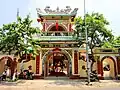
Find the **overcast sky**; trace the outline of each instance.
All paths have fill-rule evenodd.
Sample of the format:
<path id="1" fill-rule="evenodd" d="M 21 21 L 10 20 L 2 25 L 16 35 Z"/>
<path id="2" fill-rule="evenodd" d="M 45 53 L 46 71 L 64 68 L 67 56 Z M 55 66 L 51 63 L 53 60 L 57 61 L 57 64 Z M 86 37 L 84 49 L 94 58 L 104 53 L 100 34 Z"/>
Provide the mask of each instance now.
<path id="1" fill-rule="evenodd" d="M 64 6 L 69 6 L 73 9 L 75 8 L 79 8 L 78 15 L 83 15 L 84 5 L 84 0 L 0 0 L 0 26 L 2 26 L 2 24 L 5 24 L 13 21 L 17 19 L 16 18 L 17 8 L 19 8 L 20 16 L 24 17 L 28 14 L 30 13 L 31 16 L 35 23 L 36 21 L 37 16 L 36 12 L 36 8 L 40 8 L 43 9 L 46 7 L 44 6 L 49 6 L 53 9 L 56 9 L 56 7 L 61 7 L 59 8 L 63 9 L 66 7 Z M 119 26 L 120 22 L 120 0 L 86 0 L 86 11 L 90 13 L 93 12 L 98 12 L 104 14 L 105 18 L 107 18 L 107 19 L 110 23 L 110 27 L 113 31 L 113 34 L 117 36 L 120 35 L 120 24 Z"/>

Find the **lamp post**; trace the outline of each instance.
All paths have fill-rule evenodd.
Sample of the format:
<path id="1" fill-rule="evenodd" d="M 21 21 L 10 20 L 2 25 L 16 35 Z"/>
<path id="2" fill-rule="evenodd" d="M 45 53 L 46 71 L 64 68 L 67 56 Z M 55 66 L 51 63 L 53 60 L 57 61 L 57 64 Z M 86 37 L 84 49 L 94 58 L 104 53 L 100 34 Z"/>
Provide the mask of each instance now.
<path id="1" fill-rule="evenodd" d="M 87 85 L 90 85 L 90 64 L 88 56 L 88 38 L 86 25 L 86 1 L 84 0 L 84 25 L 86 38 L 86 55 L 87 67 L 87 73 L 88 81 Z"/>

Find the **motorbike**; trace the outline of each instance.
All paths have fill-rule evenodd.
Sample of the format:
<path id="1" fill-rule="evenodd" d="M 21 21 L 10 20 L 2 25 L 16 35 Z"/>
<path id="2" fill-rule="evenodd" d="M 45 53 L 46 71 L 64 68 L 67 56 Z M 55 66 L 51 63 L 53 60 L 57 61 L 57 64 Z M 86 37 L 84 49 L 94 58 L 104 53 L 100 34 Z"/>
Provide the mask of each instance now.
<path id="1" fill-rule="evenodd" d="M 92 82 L 99 81 L 98 74 L 97 76 L 96 70 L 95 70 L 91 72 L 90 75 L 90 81 Z"/>

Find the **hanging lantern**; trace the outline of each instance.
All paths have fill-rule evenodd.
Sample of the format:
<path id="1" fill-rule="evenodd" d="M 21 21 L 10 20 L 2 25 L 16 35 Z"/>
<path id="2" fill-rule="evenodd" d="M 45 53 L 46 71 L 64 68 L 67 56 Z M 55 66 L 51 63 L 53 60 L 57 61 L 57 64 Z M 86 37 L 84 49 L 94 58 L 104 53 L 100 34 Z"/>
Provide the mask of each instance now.
<path id="1" fill-rule="evenodd" d="M 46 24 L 44 22 L 43 27 L 43 31 L 45 31 Z"/>
<path id="2" fill-rule="evenodd" d="M 37 19 L 38 23 L 42 20 L 40 18 Z"/>
<path id="3" fill-rule="evenodd" d="M 72 31 L 72 27 L 70 26 L 72 26 L 70 22 L 69 27 L 69 31 L 71 32 Z"/>
<path id="4" fill-rule="evenodd" d="M 58 32 L 58 21 L 56 21 L 56 29 Z"/>

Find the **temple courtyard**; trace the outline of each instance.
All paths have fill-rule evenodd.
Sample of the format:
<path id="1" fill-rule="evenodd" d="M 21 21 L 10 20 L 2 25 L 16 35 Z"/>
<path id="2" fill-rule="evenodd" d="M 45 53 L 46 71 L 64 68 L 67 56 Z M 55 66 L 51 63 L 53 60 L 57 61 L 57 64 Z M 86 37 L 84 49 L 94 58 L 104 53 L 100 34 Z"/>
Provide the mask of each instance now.
<path id="1" fill-rule="evenodd" d="M 84 85 L 86 84 L 85 80 L 69 80 L 65 78 L 47 78 L 43 80 L 42 79 L 36 80 L 19 80 L 15 82 L 6 82 L 2 81 L 0 84 L 0 90 L 84 90 L 82 89 L 87 90 L 114 90 L 112 89 L 116 90 L 120 90 L 120 81 L 118 80 L 100 80 L 100 82 L 94 82 L 90 83 L 93 85 L 91 86 Z"/>

